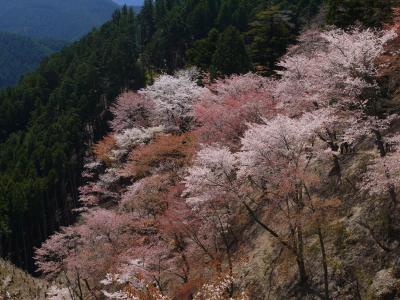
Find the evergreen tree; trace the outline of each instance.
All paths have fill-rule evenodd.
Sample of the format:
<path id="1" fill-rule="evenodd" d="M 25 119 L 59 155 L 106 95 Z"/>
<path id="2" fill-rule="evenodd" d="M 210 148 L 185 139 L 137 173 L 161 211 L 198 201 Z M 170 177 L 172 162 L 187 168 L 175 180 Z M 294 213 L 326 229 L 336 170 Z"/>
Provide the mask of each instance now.
<path id="1" fill-rule="evenodd" d="M 194 65 L 206 71 L 208 70 L 212 64 L 212 58 L 215 52 L 219 37 L 219 33 L 217 29 L 212 29 L 209 33 L 207 38 L 195 42 L 192 48 L 187 51 L 187 57 L 189 64 Z"/>
<path id="2" fill-rule="evenodd" d="M 213 56 L 212 61 L 213 66 L 217 73 L 228 75 L 238 73 L 244 73 L 250 70 L 251 68 L 250 58 L 249 57 L 243 40 L 241 36 L 239 31 L 233 26 L 229 26 L 221 35 L 217 44 L 216 50 Z"/>
<path id="3" fill-rule="evenodd" d="M 154 10 L 153 1 L 151 0 L 145 0 L 140 14 L 139 16 L 140 20 L 140 37 L 141 45 L 143 45 L 147 44 L 153 35 L 156 29 L 155 27 Z"/>
<path id="4" fill-rule="evenodd" d="M 380 27 L 385 20 L 390 16 L 393 4 L 393 0 L 328 0 L 328 8 L 327 19 L 328 23 L 345 28 L 351 26 L 355 23 L 358 22 L 366 26 L 375 27 Z"/>
<path id="5" fill-rule="evenodd" d="M 156 0 L 154 5 L 155 7 L 155 18 L 157 26 L 159 26 L 161 21 L 163 20 L 167 13 L 166 5 L 165 0 Z"/>
<path id="6" fill-rule="evenodd" d="M 294 42 L 296 29 L 293 18 L 290 11 L 281 11 L 278 6 L 275 6 L 259 12 L 256 16 L 254 21 L 250 24 L 250 28 L 247 34 L 251 56 L 254 63 L 257 67 L 265 67 L 271 71 L 273 70 L 275 61 L 285 53 L 288 44 Z"/>

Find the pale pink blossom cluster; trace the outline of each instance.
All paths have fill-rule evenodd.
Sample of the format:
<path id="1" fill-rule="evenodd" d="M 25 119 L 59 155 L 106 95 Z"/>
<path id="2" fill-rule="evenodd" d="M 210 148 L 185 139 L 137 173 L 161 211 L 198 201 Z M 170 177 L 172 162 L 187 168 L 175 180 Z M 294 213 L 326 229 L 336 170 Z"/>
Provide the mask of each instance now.
<path id="1" fill-rule="evenodd" d="M 225 144 L 232 149 L 237 149 L 240 143 L 240 138 L 247 129 L 247 123 L 262 123 L 263 119 L 273 117 L 276 113 L 276 102 L 271 92 L 275 81 L 250 73 L 241 76 L 235 75 L 228 78 L 218 80 L 214 83 L 208 86 L 206 90 L 202 95 L 200 100 L 196 105 L 194 109 L 196 120 L 202 125 L 199 130 L 201 137 L 203 143 L 211 144 L 217 142 Z"/>
<path id="2" fill-rule="evenodd" d="M 282 105 L 289 106 L 292 110 L 317 107 L 324 107 L 331 105 L 342 107 L 351 105 L 363 108 L 365 104 L 364 94 L 367 89 L 377 89 L 377 84 L 375 80 L 378 70 L 376 60 L 384 51 L 385 44 L 396 36 L 395 30 L 385 31 L 363 30 L 356 28 L 349 32 L 339 29 L 319 33 L 318 40 L 315 35 L 310 35 L 314 39 L 313 50 L 303 53 L 298 51 L 299 46 L 280 61 L 279 66 L 284 69 L 278 72 L 281 77 L 276 86 L 275 95 L 281 100 Z M 308 48 L 307 36 L 302 41 Z"/>
<path id="3" fill-rule="evenodd" d="M 234 297 L 229 297 L 229 292 L 235 284 L 237 280 L 233 276 L 227 275 L 217 281 L 213 283 L 208 283 L 203 285 L 198 292 L 194 295 L 194 300 L 249 300 L 249 298 L 245 292 L 239 292 L 239 295 Z"/>
<path id="4" fill-rule="evenodd" d="M 192 110 L 193 106 L 198 100 L 204 89 L 197 84 L 198 71 L 194 68 L 190 69 L 184 70 L 178 72 L 174 75 L 169 75 L 165 74 L 158 77 L 152 85 L 139 91 L 139 94 L 149 99 L 154 103 L 156 120 L 167 128 L 173 130 L 186 129 L 185 126 L 189 126 L 193 116 Z"/>
<path id="5" fill-rule="evenodd" d="M 192 167 L 188 171 L 188 175 L 185 179 L 186 189 L 185 194 L 190 195 L 187 199 L 188 202 L 193 205 L 199 204 L 202 202 L 211 200 L 217 197 L 218 195 L 227 191 L 231 188 L 231 182 L 234 178 L 234 175 L 236 163 L 236 158 L 227 147 L 209 146 L 199 151 Z"/>

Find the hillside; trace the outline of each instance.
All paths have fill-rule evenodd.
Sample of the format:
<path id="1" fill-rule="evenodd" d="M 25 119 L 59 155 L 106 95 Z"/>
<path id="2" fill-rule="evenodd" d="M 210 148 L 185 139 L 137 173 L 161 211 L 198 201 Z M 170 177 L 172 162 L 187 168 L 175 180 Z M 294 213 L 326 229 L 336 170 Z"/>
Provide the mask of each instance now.
<path id="1" fill-rule="evenodd" d="M 193 10 L 208 14 L 208 3 L 216 11 L 210 15 L 217 23 L 217 15 L 222 16 L 228 5 L 231 10 L 241 12 L 239 4 L 253 5 L 254 9 L 248 12 L 249 18 L 246 24 L 256 17 L 257 11 L 271 11 L 271 6 L 258 5 L 256 0 L 233 3 L 223 1 L 217 5 L 212 1 L 172 3 L 168 1 L 158 0 L 153 7 L 147 3 L 137 18 L 131 9 L 122 8 L 114 13 L 111 21 L 42 63 L 38 70 L 27 76 L 16 87 L 0 92 L 0 203 L 1 227 L 8 232 L 2 242 L 4 250 L 15 263 L 33 272 L 33 247 L 38 247 L 46 237 L 60 226 L 68 225 L 75 220 L 76 215 L 73 211 L 79 204 L 78 188 L 82 182 L 81 174 L 84 157 L 90 146 L 107 131 L 110 114 L 106 111 L 119 93 L 125 89 L 142 88 L 146 80 L 150 82 L 157 71 L 168 71 L 171 67 L 190 64 L 189 59 L 182 55 L 198 42 L 203 45 L 202 39 L 209 35 L 206 29 L 203 33 L 179 35 L 179 41 L 172 43 L 174 36 L 186 28 L 186 24 L 176 20 L 184 15 L 189 23 L 197 17 L 181 14 L 183 10 Z M 247 71 L 252 68 L 248 52 L 240 31 L 231 26 L 234 22 L 228 18 L 220 27 L 221 39 L 217 49 L 203 53 L 201 45 L 198 52 L 206 61 L 202 65 L 204 70 L 212 68 L 215 75 L 227 72 Z M 284 50 L 300 26 L 296 26 L 272 44 L 270 49 L 276 49 L 272 55 L 262 59 L 269 67 Z M 243 58 L 240 62 L 226 69 L 222 54 L 213 59 L 214 53 L 222 53 L 226 47 L 231 48 L 231 55 Z M 283 3 L 284 15 L 291 13 L 286 10 L 289 6 L 296 10 L 296 5 Z M 169 42 L 173 47 L 155 47 L 151 45 Z M 272 15 L 280 14 L 280 7 L 273 6 Z M 274 22 L 279 23 L 287 24 L 286 18 L 280 17 Z M 159 62 L 146 59 L 154 54 L 159 57 Z M 160 61 L 170 62 L 172 56 L 173 60 L 160 70 Z M 309 14 L 308 6 L 302 7 L 302 15 Z M 159 36 L 164 28 L 166 34 Z M 248 24 L 242 28 L 244 34 Z"/>
<path id="2" fill-rule="evenodd" d="M 37 40 L 22 36 L 3 32 L 0 32 L 0 43 L 2 46 L 0 49 L 0 88 L 16 84 L 22 75 L 34 70 L 38 67 L 41 60 L 53 53 L 60 50 L 66 43 L 53 40 Z"/>
<path id="3" fill-rule="evenodd" d="M 313 299 L 396 299 L 400 297 L 399 246 L 400 132 L 399 83 L 400 8 L 383 0 L 367 2 L 331 0 L 324 7 L 320 1 L 267 1 L 250 0 L 192 1 L 146 0 L 139 16 L 126 6 L 114 12 L 111 21 L 44 61 L 39 68 L 14 87 L 0 92 L 0 207 L 1 253 L 23 268 L 42 275 L 52 285 L 60 279 L 73 299 L 167 300 L 172 299 L 218 300 Z M 372 11 L 375 18 L 365 17 Z"/>
<path id="4" fill-rule="evenodd" d="M 45 299 L 47 288 L 48 290 L 48 285 L 45 281 L 33 278 L 28 274 L 20 270 L 13 266 L 9 263 L 3 260 L 0 260 L 0 299 L 29 299 L 40 300 Z"/>
<path id="5" fill-rule="evenodd" d="M 79 175 L 80 164 L 88 143 L 97 138 L 104 132 L 107 104 L 125 87 L 137 88 L 143 86 L 143 76 L 140 68 L 134 59 L 138 54 L 136 45 L 131 38 L 134 34 L 134 12 L 125 9 L 122 13 L 115 14 L 113 20 L 87 36 L 79 42 L 65 48 L 42 63 L 38 70 L 26 76 L 16 87 L 0 91 L 0 191 L 0 215 L 0 227 L 8 233 L 2 239 L 3 251 L 17 264 L 33 271 L 32 258 L 33 246 L 38 246 L 40 241 L 59 226 L 72 222 L 74 218 L 72 210 L 77 204 L 77 188 L 80 183 Z"/>
<path id="6" fill-rule="evenodd" d="M 400 295 L 398 194 L 400 185 L 400 149 L 398 87 L 395 80 L 398 76 L 399 19 L 384 30 L 356 29 L 347 30 L 314 28 L 302 33 L 297 41 L 279 61 L 279 77 L 267 78 L 252 73 L 229 76 L 210 82 L 209 77 L 192 68 L 157 76 L 153 83 L 138 91 L 124 91 L 111 108 L 111 132 L 92 146 L 85 160 L 84 183 L 79 189 L 81 206 L 79 222 L 64 228 L 48 239 L 36 253 L 36 260 L 40 270 L 50 278 L 64 271 L 77 282 L 83 277 L 89 282 L 90 292 L 94 297 L 135 299 L 382 299 L 396 299 Z"/>
<path id="7" fill-rule="evenodd" d="M 15 33 L 29 37 L 40 38 L 49 38 L 59 40 L 71 41 L 79 38 L 91 30 L 93 27 L 101 25 L 110 18 L 117 5 L 110 0 L 71 0 L 67 1 L 57 0 L 18 0 L 14 1 L 2 0 L 0 2 L 1 9 L 0 14 L 0 31 Z"/>

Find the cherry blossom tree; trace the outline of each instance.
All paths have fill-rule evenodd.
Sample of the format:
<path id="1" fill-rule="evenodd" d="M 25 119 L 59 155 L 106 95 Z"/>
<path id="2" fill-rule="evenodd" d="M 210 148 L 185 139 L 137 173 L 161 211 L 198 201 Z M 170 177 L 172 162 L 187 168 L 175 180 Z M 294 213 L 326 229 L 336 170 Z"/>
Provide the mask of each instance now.
<path id="1" fill-rule="evenodd" d="M 79 291 L 80 296 L 82 293 L 82 284 L 90 292 L 96 289 L 99 279 L 104 277 L 106 273 L 113 269 L 115 264 L 128 248 L 134 245 L 135 235 L 132 227 L 135 223 L 135 220 L 131 214 L 118 213 L 111 210 L 99 209 L 94 209 L 82 215 L 80 223 L 70 227 L 62 228 L 60 232 L 56 233 L 47 240 L 36 252 L 35 258 L 39 270 L 49 276 L 58 276 L 58 274 L 63 274 L 74 291 Z"/>
<path id="2" fill-rule="evenodd" d="M 103 203 L 115 201 L 119 199 L 119 195 L 116 191 L 116 184 L 121 177 L 115 168 L 105 168 L 101 162 L 97 161 L 91 161 L 86 163 L 83 170 L 82 175 L 86 183 L 79 187 L 79 202 L 83 206 L 74 210 L 79 211 L 84 211 L 91 207 L 96 206 Z"/>
<path id="3" fill-rule="evenodd" d="M 170 135 L 166 134 L 157 136 L 153 141 L 145 145 L 136 148 L 131 151 L 128 157 L 128 161 L 122 170 L 123 174 L 128 177 L 141 178 L 156 173 L 174 173 L 179 172 L 180 168 L 190 164 L 192 156 L 195 154 L 196 148 L 197 135 L 192 132 L 176 135 Z"/>
<path id="4" fill-rule="evenodd" d="M 186 70 L 180 71 L 173 75 L 162 75 L 156 79 L 153 85 L 139 91 L 141 95 L 153 101 L 155 108 L 155 112 L 159 123 L 164 125 L 167 129 L 185 131 L 189 129 L 193 118 L 192 107 L 198 100 L 204 88 L 200 87 L 197 83 L 198 71 L 195 69 L 188 69 Z"/>
<path id="5" fill-rule="evenodd" d="M 298 115 L 308 111 L 329 107 L 332 116 L 335 116 L 330 124 L 319 134 L 319 138 L 329 145 L 333 159 L 334 167 L 331 172 L 340 178 L 341 174 L 339 156 L 350 148 L 354 149 L 359 141 L 371 134 L 375 136 L 377 144 L 379 147 L 381 132 L 389 127 L 392 117 L 384 118 L 376 114 L 379 106 L 379 87 L 377 81 L 379 70 L 377 59 L 385 52 L 385 45 L 397 35 L 395 29 L 381 31 L 366 29 L 355 28 L 349 31 L 334 29 L 323 32 L 312 31 L 304 33 L 300 39 L 300 44 L 292 48 L 279 64 L 282 69 L 278 71 L 281 78 L 277 82 L 274 94 L 280 100 L 280 104 L 289 115 Z"/>
<path id="6" fill-rule="evenodd" d="M 295 47 L 293 53 L 289 52 L 278 64 L 282 69 L 278 73 L 281 77 L 276 86 L 275 95 L 285 104 L 302 111 L 306 108 L 323 107 L 330 105 L 345 107 L 354 106 L 364 110 L 373 98 L 377 87 L 376 78 L 378 70 L 376 60 L 384 51 L 385 44 L 396 36 L 395 30 L 384 31 L 364 30 L 356 28 L 349 32 L 339 29 L 335 29 L 320 33 L 317 40 L 314 34 L 304 34 L 302 43 L 309 47 L 309 38 L 314 41 L 312 51 L 299 52 L 299 47 Z"/>
<path id="7" fill-rule="evenodd" d="M 211 98 L 213 94 L 217 98 L 228 96 L 235 96 L 239 94 L 256 91 L 261 92 L 268 92 L 271 90 L 271 86 L 274 82 L 269 78 L 263 77 L 253 73 L 248 73 L 243 75 L 231 75 L 230 77 L 218 79 L 214 82 L 211 83 L 206 86 L 211 93 Z"/>
<path id="8" fill-rule="evenodd" d="M 47 278 L 52 279 L 59 277 L 64 277 L 68 286 L 68 290 L 70 295 L 78 297 L 78 299 L 83 299 L 82 284 L 79 274 L 75 269 L 71 273 L 66 260 L 73 256 L 76 248 L 79 242 L 80 237 L 78 232 L 72 227 L 65 227 L 60 229 L 60 231 L 54 234 L 43 243 L 40 248 L 36 249 L 34 259 L 39 271 L 43 273 Z M 55 296 L 55 290 L 53 290 L 49 296 L 50 297 Z"/>
<path id="9" fill-rule="evenodd" d="M 237 148 L 240 143 L 240 136 L 243 134 L 247 127 L 246 123 L 263 123 L 262 119 L 273 116 L 276 112 L 275 107 L 276 104 L 271 94 L 272 88 L 271 80 L 250 73 L 242 76 L 234 75 L 229 78 L 219 80 L 207 87 L 208 89 L 201 96 L 201 100 L 195 107 L 195 112 L 196 120 L 200 122 L 201 126 L 199 130 L 202 142 L 210 144 L 217 142 L 228 146 L 232 149 Z"/>
<path id="10" fill-rule="evenodd" d="M 241 151 L 235 155 L 225 147 L 210 146 L 199 151 L 193 165 L 188 171 L 188 175 L 185 179 L 187 200 L 190 204 L 200 206 L 204 203 L 214 203 L 220 198 L 233 200 L 245 206 L 253 219 L 265 229 L 295 256 L 298 264 L 301 284 L 307 284 L 307 276 L 304 263 L 303 214 L 306 205 L 305 192 L 312 177 L 307 171 L 313 158 L 313 146 L 319 129 L 325 125 L 325 119 L 323 115 L 308 113 L 297 119 L 282 116 L 278 116 L 265 124 L 252 124 L 246 132 L 243 138 Z M 251 203 L 267 203 L 270 222 L 266 223 L 259 218 Z M 288 225 L 288 233 L 281 229 L 282 218 Z"/>
<path id="11" fill-rule="evenodd" d="M 312 151 L 312 143 L 315 139 L 319 130 L 323 128 L 327 119 L 324 114 L 320 114 L 318 111 L 314 113 L 306 113 L 300 119 L 295 119 L 280 115 L 263 125 L 253 123 L 245 133 L 242 139 L 242 147 L 238 157 L 240 161 L 240 166 L 239 176 L 244 177 L 250 177 L 256 182 L 261 184 L 268 182 L 272 183 L 274 176 L 279 176 L 279 170 L 285 171 L 288 164 L 298 169 L 300 164 L 306 165 L 313 156 Z M 278 167 L 282 161 L 282 170 Z"/>
<path id="12" fill-rule="evenodd" d="M 188 175 L 185 179 L 186 188 L 183 194 L 187 196 L 187 203 L 195 208 L 196 214 L 202 219 L 202 225 L 198 228 L 209 235 L 215 232 L 215 240 L 220 246 L 227 260 L 229 273 L 232 274 L 233 267 L 232 254 L 232 248 L 235 242 L 234 225 L 234 217 L 237 212 L 239 202 L 230 200 L 235 199 L 233 195 L 235 191 L 236 159 L 227 147 L 213 146 L 209 146 L 204 148 L 198 152 L 193 165 L 188 171 Z M 217 248 L 217 253 L 213 255 L 211 251 L 207 251 L 210 257 L 221 256 Z M 203 248 L 205 244 L 201 244 L 201 240 L 197 240 Z"/>
<path id="13" fill-rule="evenodd" d="M 36 251 L 37 267 L 48 276 L 65 275 L 78 299 L 83 297 L 82 287 L 94 295 L 101 290 L 108 299 L 167 299 L 167 295 L 178 298 L 193 296 L 195 290 L 199 289 L 195 299 L 222 299 L 228 296 L 246 299 L 244 295 L 235 294 L 231 288 L 237 283 L 233 278 L 236 247 L 240 241 L 240 232 L 244 214 L 247 222 L 257 223 L 297 262 L 299 283 L 307 287 L 309 278 L 304 250 L 310 233 L 303 228 L 317 228 L 324 271 L 325 297 L 329 297 L 327 258 L 321 224 L 330 201 L 319 202 L 318 192 L 324 173 L 318 169 L 333 157 L 336 172 L 340 175 L 339 157 L 350 144 L 356 145 L 368 135 L 374 134 L 380 157 L 373 158 L 359 187 L 372 195 L 387 193 L 395 204 L 400 174 L 398 145 L 400 137 L 387 138 L 384 134 L 391 126 L 395 117 L 376 114 L 379 91 L 377 58 L 383 53 L 386 43 L 395 36 L 394 31 L 363 30 L 356 28 L 349 31 L 334 29 L 323 32 L 307 32 L 279 63 L 278 79 L 267 79 L 254 74 L 236 75 L 200 87 L 197 83 L 198 71 L 191 69 L 158 77 L 153 84 L 137 92 L 124 92 L 110 110 L 114 117 L 110 124 L 113 131 L 93 147 L 94 158 L 86 162 L 83 175 L 85 183 L 79 190 L 83 207 L 78 223 L 57 232 Z M 213 278 L 222 273 L 230 274 L 214 283 Z M 171 290 L 180 291 L 173 296 Z M 204 282 L 212 282 L 201 287 Z"/>
<path id="14" fill-rule="evenodd" d="M 147 217 L 151 216 L 155 218 L 165 210 L 166 204 L 163 198 L 170 182 L 168 176 L 153 175 L 155 176 L 149 176 L 137 181 L 132 185 L 128 187 L 126 192 L 122 195 L 120 205 L 125 210 L 134 212 L 142 216 Z"/>
<path id="15" fill-rule="evenodd" d="M 158 127 L 140 128 L 131 128 L 127 129 L 120 133 L 115 135 L 116 143 L 116 149 L 110 152 L 115 160 L 119 160 L 130 151 L 137 146 L 142 145 L 148 142 L 157 134 L 163 132 L 164 128 L 163 126 L 156 126 Z"/>
<path id="16" fill-rule="evenodd" d="M 367 171 L 363 176 L 363 180 L 360 184 L 360 188 L 368 192 L 371 196 L 376 195 L 388 194 L 394 206 L 397 204 L 397 198 L 396 191 L 400 184 L 400 153 L 399 149 L 400 141 L 400 136 L 395 136 L 387 139 L 387 142 L 383 151 L 379 157 L 373 159 L 371 164 L 368 166 Z"/>
<path id="17" fill-rule="evenodd" d="M 232 191 L 232 183 L 235 177 L 236 165 L 237 162 L 235 157 L 227 147 L 210 146 L 204 148 L 198 152 L 192 167 L 188 169 L 188 174 L 185 178 L 186 189 L 184 193 L 188 196 L 187 201 L 191 204 L 195 206 L 207 201 L 211 201 L 220 195 L 223 195 Z"/>
<path id="18" fill-rule="evenodd" d="M 154 106 L 154 104 L 151 99 L 149 99 L 136 92 L 129 91 L 123 93 L 118 97 L 116 103 L 109 109 L 113 116 L 113 120 L 109 123 L 114 132 L 121 132 L 127 129 L 138 127 L 138 128 L 145 127 L 150 127 Z"/>
<path id="19" fill-rule="evenodd" d="M 307 285 L 308 277 L 305 267 L 303 227 L 306 219 L 305 207 L 312 207 L 312 200 L 307 186 L 315 180 L 309 169 L 315 157 L 315 144 L 318 130 L 323 127 L 326 120 L 321 114 L 306 113 L 299 120 L 283 116 L 279 116 L 264 125 L 251 125 L 242 140 L 242 147 L 238 155 L 240 166 L 238 176 L 244 179 L 253 187 L 263 192 L 260 201 L 266 201 L 269 208 L 269 219 L 267 223 L 257 219 L 256 213 L 246 204 L 247 209 L 256 220 L 262 226 L 295 256 L 298 266 L 301 284 Z M 282 219 L 288 224 L 288 232 L 275 225 L 280 223 Z"/>
<path id="20" fill-rule="evenodd" d="M 235 297 L 231 296 L 232 292 L 232 288 L 238 280 L 236 280 L 232 275 L 227 275 L 222 277 L 215 281 L 217 282 L 204 284 L 200 289 L 194 296 L 194 300 L 222 300 L 226 299 L 239 300 L 249 300 L 249 298 L 244 291 L 239 291 Z"/>
<path id="21" fill-rule="evenodd" d="M 61 228 L 60 232 L 57 232 L 44 242 L 40 248 L 36 250 L 35 255 L 36 264 L 39 271 L 43 272 L 47 276 L 54 277 L 61 273 L 66 271 L 65 260 L 71 253 L 78 242 L 79 238 L 79 234 L 71 227 L 64 227 L 66 228 Z"/>

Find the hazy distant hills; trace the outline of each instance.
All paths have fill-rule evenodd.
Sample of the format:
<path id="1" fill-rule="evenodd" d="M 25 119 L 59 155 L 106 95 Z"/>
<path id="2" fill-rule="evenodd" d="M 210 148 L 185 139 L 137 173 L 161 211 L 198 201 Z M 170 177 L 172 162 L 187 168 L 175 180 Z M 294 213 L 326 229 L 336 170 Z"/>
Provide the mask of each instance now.
<path id="1" fill-rule="evenodd" d="M 118 8 L 118 4 L 110 0 L 0 0 L 0 88 L 16 83 L 22 75 L 35 69 L 44 57 L 60 49 L 67 43 L 78 39 L 87 33 L 93 28 L 101 25 L 111 18 L 113 12 Z"/>
<path id="2" fill-rule="evenodd" d="M 101 25 L 111 18 L 113 12 L 121 5 L 133 6 L 134 12 L 139 12 L 144 0 L 24 0 L 0 0 L 0 88 L 15 84 L 20 78 L 24 74 L 35 69 L 43 58 L 52 53 L 59 50 L 67 43 L 78 39 L 87 33 L 93 28 Z"/>
<path id="3" fill-rule="evenodd" d="M 126 5 L 132 7 L 135 13 L 138 15 L 143 5 L 143 0 L 112 0 L 116 3 L 121 6 Z"/>
<path id="4" fill-rule="evenodd" d="M 60 50 L 65 44 L 65 42 L 52 40 L 48 39 L 44 40 L 33 39 L 28 37 L 10 33 L 0 32 L 0 88 L 3 87 L 15 84 L 22 75 L 35 69 L 43 58 L 54 52 Z"/>
<path id="5" fill-rule="evenodd" d="M 143 0 L 112 0 L 115 2 L 120 5 L 124 5 L 125 4 L 129 6 L 142 6 L 143 4 Z"/>
<path id="6" fill-rule="evenodd" d="M 110 18 L 113 12 L 118 6 L 116 3 L 110 0 L 0 0 L 0 31 L 15 33 L 31 37 L 42 38 L 49 38 L 69 41 L 74 40 L 82 36 L 94 27 L 102 24 Z"/>

